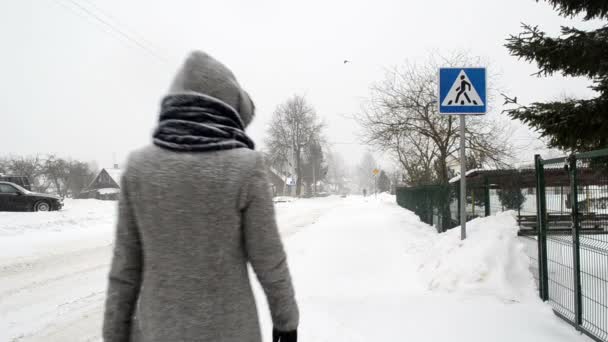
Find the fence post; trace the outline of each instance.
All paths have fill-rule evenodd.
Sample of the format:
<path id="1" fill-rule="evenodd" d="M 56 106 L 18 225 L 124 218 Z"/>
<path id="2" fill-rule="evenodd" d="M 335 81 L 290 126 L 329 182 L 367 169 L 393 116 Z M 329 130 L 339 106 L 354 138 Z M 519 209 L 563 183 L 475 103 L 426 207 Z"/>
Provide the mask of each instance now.
<path id="1" fill-rule="evenodd" d="M 569 159 L 569 168 L 571 175 L 570 180 L 571 186 L 572 218 L 573 257 L 574 289 L 575 319 L 576 325 L 582 325 L 582 294 L 581 285 L 580 262 L 580 221 L 578 201 L 577 159 L 575 155 L 571 155 Z"/>
<path id="2" fill-rule="evenodd" d="M 485 182 L 484 193 L 485 199 L 484 203 L 485 211 L 485 217 L 487 217 L 491 215 L 490 204 L 490 190 L 488 178 L 489 177 L 485 176 Z"/>
<path id="3" fill-rule="evenodd" d="M 548 289 L 547 255 L 546 224 L 546 200 L 545 191 L 544 168 L 541 157 L 537 154 L 535 157 L 535 167 L 537 191 L 536 192 L 537 212 L 538 252 L 539 274 L 539 293 L 542 300 L 546 302 L 549 298 Z"/>

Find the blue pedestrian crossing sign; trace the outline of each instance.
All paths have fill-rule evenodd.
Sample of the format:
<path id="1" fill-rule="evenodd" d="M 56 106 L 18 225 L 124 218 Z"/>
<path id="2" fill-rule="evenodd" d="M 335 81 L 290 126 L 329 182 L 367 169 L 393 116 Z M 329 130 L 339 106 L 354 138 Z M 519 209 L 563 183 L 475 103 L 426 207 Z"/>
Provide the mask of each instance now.
<path id="1" fill-rule="evenodd" d="M 439 114 L 485 114 L 487 110 L 486 68 L 440 68 L 439 73 Z"/>

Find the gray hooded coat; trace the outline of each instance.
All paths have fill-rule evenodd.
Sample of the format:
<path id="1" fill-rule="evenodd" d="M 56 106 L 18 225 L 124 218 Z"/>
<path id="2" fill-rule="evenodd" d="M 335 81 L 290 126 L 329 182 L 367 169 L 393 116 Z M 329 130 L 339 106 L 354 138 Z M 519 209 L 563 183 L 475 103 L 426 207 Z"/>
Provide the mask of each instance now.
<path id="1" fill-rule="evenodd" d="M 277 229 L 271 195 L 263 161 L 260 154 L 246 148 L 199 153 L 174 152 L 155 146 L 149 146 L 131 154 L 121 181 L 121 195 L 115 245 L 109 280 L 102 335 L 106 342 L 132 341 L 161 342 L 193 341 L 212 342 L 261 342 L 260 331 L 256 307 L 246 265 L 251 264 L 266 294 L 275 328 L 284 331 L 296 330 L 299 316 L 283 247 Z M 247 125 L 253 117 L 253 104 L 227 68 L 206 54 L 196 51 L 187 60 L 175 79 L 170 93 L 201 93 L 219 99 L 237 110 Z"/>

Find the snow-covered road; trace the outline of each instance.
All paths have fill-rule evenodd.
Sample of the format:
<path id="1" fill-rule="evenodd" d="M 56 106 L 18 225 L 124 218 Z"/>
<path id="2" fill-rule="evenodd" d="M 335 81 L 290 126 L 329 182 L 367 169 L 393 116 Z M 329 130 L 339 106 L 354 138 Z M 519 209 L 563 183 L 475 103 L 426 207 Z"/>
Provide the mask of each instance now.
<path id="1" fill-rule="evenodd" d="M 302 315 L 300 333 L 301 341 L 459 341 L 588 341 L 552 314 L 551 309 L 536 298 L 524 255 L 510 229 L 511 218 L 506 215 L 471 224 L 471 239 L 464 245 L 452 234 L 439 235 L 408 212 L 396 206 L 393 198 L 382 196 L 376 199 L 334 197 L 277 204 L 277 216 L 288 254 Z M 0 213 L 0 341 L 98 341 L 99 337 L 114 221 L 115 203 L 85 200 L 68 202 L 64 211 L 53 213 Z M 266 339 L 271 327 L 261 290 L 255 286 Z"/>
<path id="2" fill-rule="evenodd" d="M 115 203 L 92 200 L 67 201 L 65 210 L 60 212 L 42 213 L 0 213 L 0 341 L 92 341 L 99 340 L 107 274 L 111 255 L 115 210 Z M 277 203 L 277 219 L 286 238 L 314 223 L 323 214 L 341 203 L 336 197 L 320 200 L 304 200 L 288 203 Z"/>

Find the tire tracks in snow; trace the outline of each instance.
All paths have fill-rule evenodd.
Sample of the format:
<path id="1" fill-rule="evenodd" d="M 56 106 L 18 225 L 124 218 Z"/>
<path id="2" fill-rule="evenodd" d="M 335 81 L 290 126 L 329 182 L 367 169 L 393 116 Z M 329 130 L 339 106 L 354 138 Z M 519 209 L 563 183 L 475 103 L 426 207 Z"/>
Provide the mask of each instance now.
<path id="1" fill-rule="evenodd" d="M 76 331 L 78 326 L 96 324 L 100 319 L 105 292 L 107 272 L 111 253 L 111 246 L 107 245 L 61 254 L 56 254 L 23 263 L 19 262 L 3 269 L 0 279 L 0 340 L 15 341 L 73 341 L 75 336 L 79 339 L 86 336 L 87 329 Z M 89 329 L 91 335 L 99 335 L 97 329 Z M 56 337 L 54 332 L 61 333 Z"/>
<path id="2" fill-rule="evenodd" d="M 112 246 L 101 241 L 84 241 L 89 246 L 93 243 L 93 247 L 82 247 L 66 252 L 12 259 L 0 266 L 0 341 L 24 342 L 29 341 L 100 341 L 103 310 L 109 265 L 111 258 Z M 344 205 L 344 200 L 337 198 L 300 200 L 284 205 L 277 206 L 276 214 L 281 235 L 285 238 L 290 238 L 319 221 L 321 217 Z M 112 229 L 107 229 L 108 234 L 113 233 Z M 96 239 L 100 236 L 88 239 Z"/>

